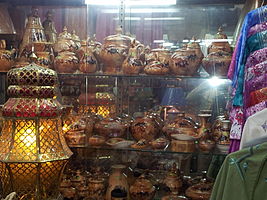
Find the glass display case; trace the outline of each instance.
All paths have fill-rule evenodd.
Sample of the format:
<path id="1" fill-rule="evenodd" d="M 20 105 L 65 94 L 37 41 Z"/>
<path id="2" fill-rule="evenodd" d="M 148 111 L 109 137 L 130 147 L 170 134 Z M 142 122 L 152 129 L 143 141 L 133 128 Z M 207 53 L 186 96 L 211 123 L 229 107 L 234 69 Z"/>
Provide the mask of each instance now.
<path id="1" fill-rule="evenodd" d="M 208 200 L 212 187 L 212 183 L 228 151 L 229 143 L 229 121 L 227 111 L 227 105 L 231 83 L 226 76 L 231 59 L 237 26 L 245 1 L 241 0 L 222 0 L 218 1 L 206 0 L 156 0 L 152 1 L 146 0 L 81 1 L 77 0 L 37 1 L 0 1 L 8 9 L 8 13 L 0 19 L 0 39 L 6 40 L 6 46 L 1 46 L 0 53 L 5 54 L 4 49 L 10 50 L 11 67 L 21 67 L 29 64 L 32 53 L 36 55 L 34 62 L 44 67 L 54 69 L 58 74 L 59 80 L 57 98 L 64 108 L 62 129 L 66 140 L 74 154 L 67 165 L 60 186 L 61 192 L 66 199 L 139 199 L 192 199 L 196 199 L 200 196 Z M 1 94 L 0 101 L 2 105 L 7 99 L 6 91 L 8 84 L 6 78 L 6 69 L 0 67 Z M 1 33 L 1 26 L 8 17 L 12 22 L 16 33 Z M 122 173 L 127 173 L 127 179 Z"/>

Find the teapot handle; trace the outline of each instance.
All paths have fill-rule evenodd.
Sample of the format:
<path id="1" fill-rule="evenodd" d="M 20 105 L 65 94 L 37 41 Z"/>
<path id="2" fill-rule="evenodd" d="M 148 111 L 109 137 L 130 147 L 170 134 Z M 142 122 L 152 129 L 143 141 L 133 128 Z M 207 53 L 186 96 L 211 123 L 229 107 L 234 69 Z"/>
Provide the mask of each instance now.
<path id="1" fill-rule="evenodd" d="M 5 49 L 6 47 L 6 41 L 4 40 L 0 40 L 0 49 Z"/>

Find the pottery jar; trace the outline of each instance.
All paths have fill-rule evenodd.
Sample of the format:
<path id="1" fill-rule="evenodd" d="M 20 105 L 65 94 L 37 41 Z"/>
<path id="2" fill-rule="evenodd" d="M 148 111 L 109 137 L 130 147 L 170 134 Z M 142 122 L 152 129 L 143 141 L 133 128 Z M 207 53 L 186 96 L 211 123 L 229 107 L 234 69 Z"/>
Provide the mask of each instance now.
<path id="1" fill-rule="evenodd" d="M 87 45 L 89 46 L 87 46 L 93 54 L 94 55 L 96 59 L 98 64 L 100 63 L 100 53 L 102 48 L 102 44 L 101 43 L 96 41 L 96 36 L 94 33 L 93 37 L 88 37 L 87 40 Z"/>
<path id="2" fill-rule="evenodd" d="M 193 200 L 209 200 L 211 195 L 213 184 L 205 179 L 201 179 L 200 183 L 198 183 L 189 187 L 186 191 L 185 193 L 187 197 L 191 198 Z"/>
<path id="3" fill-rule="evenodd" d="M 198 138 L 196 123 L 190 118 L 186 116 L 184 112 L 179 112 L 178 114 L 177 112 L 175 119 L 173 119 L 167 120 L 162 130 L 168 138 L 171 138 L 172 135 L 177 134 L 183 134 L 193 138 Z"/>
<path id="4" fill-rule="evenodd" d="M 211 127 L 211 130 L 213 134 L 214 138 L 216 141 L 217 142 L 218 142 L 221 136 L 221 130 L 223 125 L 222 122 L 224 120 L 226 120 L 226 116 L 222 115 L 218 115 L 220 116 L 217 116 Z"/>
<path id="5" fill-rule="evenodd" d="M 208 54 L 214 52 L 222 51 L 230 53 L 232 53 L 232 49 L 230 45 L 227 40 L 227 35 L 223 33 L 223 29 L 220 27 L 219 26 L 218 32 L 215 36 L 215 41 L 213 42 L 212 43 L 208 48 Z"/>
<path id="6" fill-rule="evenodd" d="M 122 190 L 127 191 L 127 200 L 129 200 L 129 188 L 126 175 L 123 172 L 123 168 L 124 170 L 126 166 L 122 165 L 113 165 L 112 168 L 112 172 L 109 177 L 108 184 L 108 186 L 106 194 L 106 200 L 111 200 L 111 193 L 114 189 L 118 189 L 118 188 Z"/>
<path id="7" fill-rule="evenodd" d="M 176 195 L 180 193 L 181 192 L 180 190 L 182 186 L 183 182 L 181 177 L 180 174 L 179 170 L 177 168 L 175 162 L 172 167 L 168 173 L 166 177 L 163 182 L 169 189 L 171 193 L 171 194 L 175 194 Z"/>
<path id="8" fill-rule="evenodd" d="M 232 49 L 230 45 L 227 40 L 227 36 L 226 35 L 222 33 L 222 29 L 220 28 L 219 27 L 219 31 L 215 37 L 215 40 L 219 40 L 214 42 L 209 46 L 208 51 L 208 55 L 203 59 L 202 63 L 203 67 L 210 75 L 225 76 L 227 75 L 228 69 L 231 62 L 232 54 Z"/>
<path id="9" fill-rule="evenodd" d="M 209 152 L 215 148 L 216 142 L 211 132 L 211 128 L 208 125 L 208 119 L 212 116 L 209 114 L 200 114 L 197 116 L 199 116 L 201 121 L 201 125 L 198 130 L 198 134 L 200 138 L 198 144 L 199 149 L 205 152 Z"/>
<path id="10" fill-rule="evenodd" d="M 132 136 L 137 140 L 140 141 L 138 140 L 144 139 L 149 142 L 150 141 L 154 140 L 157 136 L 159 132 L 159 130 L 155 121 L 153 118 L 145 117 L 137 117 L 132 123 L 130 128 Z"/>
<path id="11" fill-rule="evenodd" d="M 149 54 L 146 58 L 146 66 L 144 67 L 144 71 L 146 74 L 153 75 L 165 75 L 169 73 L 171 56 L 170 51 L 166 49 L 160 48 L 158 49 L 152 49 L 150 55 Z"/>
<path id="12" fill-rule="evenodd" d="M 64 32 L 60 33 L 57 39 L 57 41 L 54 45 L 54 49 L 56 53 L 59 53 L 63 51 L 74 51 L 75 47 L 75 44 L 70 33 L 68 33 L 67 28 L 68 27 L 64 26 L 63 31 Z"/>
<path id="13" fill-rule="evenodd" d="M 12 65 L 13 65 L 13 56 L 11 51 L 6 50 L 6 44 L 5 40 L 1 40 L 0 43 L 0 72 L 6 72 L 10 70 Z"/>
<path id="14" fill-rule="evenodd" d="M 97 61 L 90 48 L 87 47 L 87 45 L 86 41 L 82 41 L 81 44 L 81 49 L 77 51 L 79 52 L 77 53 L 79 60 L 79 70 L 84 73 L 92 73 L 96 72 L 97 68 Z"/>
<path id="15" fill-rule="evenodd" d="M 64 52 L 60 52 L 57 57 L 56 57 L 54 62 L 55 64 L 55 68 L 58 73 L 73 73 L 77 70 L 79 65 L 79 61 L 78 59 L 73 52 L 67 51 L 62 51 Z"/>
<path id="16" fill-rule="evenodd" d="M 170 68 L 173 74 L 174 73 L 175 75 L 184 76 L 190 76 L 194 75 L 197 71 L 200 65 L 202 58 L 197 56 L 197 53 L 195 49 L 179 49 L 174 52 L 171 57 Z"/>
<path id="17" fill-rule="evenodd" d="M 121 67 L 123 62 L 127 56 L 128 54 L 128 50 L 129 50 L 132 38 L 128 36 L 122 34 L 122 30 L 121 29 L 117 29 L 117 34 L 108 36 L 109 37 L 104 38 L 104 42 L 101 50 L 99 56 L 100 61 L 103 65 L 103 72 L 108 74 L 112 74 L 121 73 Z"/>
<path id="18" fill-rule="evenodd" d="M 119 119 L 114 118 L 109 118 L 100 121 L 96 123 L 95 122 L 94 129 L 97 134 L 98 134 L 107 138 L 110 137 L 120 137 L 124 136 L 129 125 L 124 123 Z"/>
<path id="19" fill-rule="evenodd" d="M 88 191 L 89 195 L 88 196 L 88 200 L 103 200 L 104 198 L 106 189 L 105 180 L 104 178 L 96 177 L 94 178 L 90 178 L 88 182 Z"/>
<path id="20" fill-rule="evenodd" d="M 196 38 L 194 36 L 192 39 L 193 41 L 187 44 L 187 49 L 190 50 L 194 50 L 199 60 L 199 64 L 201 64 L 201 62 L 204 57 L 203 52 L 202 54 L 201 48 L 198 42 L 196 42 Z"/>
<path id="21" fill-rule="evenodd" d="M 152 184 L 148 179 L 146 179 L 144 175 L 141 175 L 130 188 L 130 192 L 131 200 L 153 200 L 156 190 L 154 186 Z"/>
<path id="22" fill-rule="evenodd" d="M 227 75 L 228 69 L 231 62 L 232 56 L 232 54 L 224 51 L 216 51 L 218 52 L 213 52 L 209 54 L 203 59 L 202 63 L 204 68 L 210 75 L 225 76 Z"/>
<path id="23" fill-rule="evenodd" d="M 64 136 L 69 147 L 74 147 L 85 146 L 86 144 L 86 136 L 84 132 L 84 130 L 69 130 Z"/>
<path id="24" fill-rule="evenodd" d="M 137 40 L 133 40 L 131 44 L 131 49 L 130 47 L 129 52 L 127 57 L 124 61 L 122 65 L 122 70 L 124 74 L 139 74 L 143 69 L 143 63 L 141 59 L 140 58 L 143 53 L 144 49 L 144 46 L 141 44 L 137 44 L 135 41 Z"/>

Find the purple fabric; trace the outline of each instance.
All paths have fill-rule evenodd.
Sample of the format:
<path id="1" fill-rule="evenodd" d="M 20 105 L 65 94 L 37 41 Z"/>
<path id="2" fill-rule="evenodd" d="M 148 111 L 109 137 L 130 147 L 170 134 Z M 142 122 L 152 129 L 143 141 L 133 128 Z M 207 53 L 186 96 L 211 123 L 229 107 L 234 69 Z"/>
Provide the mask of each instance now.
<path id="1" fill-rule="evenodd" d="M 263 101 L 265 102 L 261 102 L 257 104 L 246 109 L 245 113 L 245 117 L 247 118 L 264 109 L 267 108 L 267 101 Z"/>
<path id="2" fill-rule="evenodd" d="M 251 27 L 249 31 L 248 30 L 247 38 L 257 33 L 262 31 L 267 30 L 267 22 L 262 22 L 264 23 L 256 24 L 255 26 Z"/>
<path id="3" fill-rule="evenodd" d="M 231 153 L 239 150 L 240 144 L 240 140 L 236 140 L 234 139 L 232 140 L 231 141 L 229 151 L 229 153 Z"/>

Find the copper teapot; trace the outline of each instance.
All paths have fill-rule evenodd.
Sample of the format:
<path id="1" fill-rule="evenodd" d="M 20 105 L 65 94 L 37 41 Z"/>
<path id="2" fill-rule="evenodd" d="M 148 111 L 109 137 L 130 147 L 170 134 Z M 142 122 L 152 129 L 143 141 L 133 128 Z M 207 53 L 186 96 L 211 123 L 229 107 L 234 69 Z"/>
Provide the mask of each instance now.
<path id="1" fill-rule="evenodd" d="M 122 64 L 126 57 L 127 57 L 131 42 L 133 38 L 130 37 L 122 34 L 122 30 L 121 28 L 117 28 L 116 33 L 115 35 L 111 35 L 105 38 L 104 39 L 104 43 L 100 52 L 99 57 L 100 61 L 103 65 L 103 72 L 109 74 L 114 74 L 121 73 L 121 68 Z"/>

